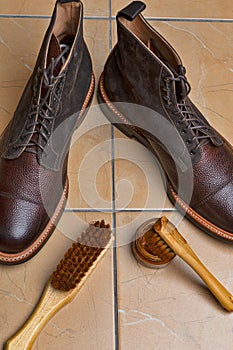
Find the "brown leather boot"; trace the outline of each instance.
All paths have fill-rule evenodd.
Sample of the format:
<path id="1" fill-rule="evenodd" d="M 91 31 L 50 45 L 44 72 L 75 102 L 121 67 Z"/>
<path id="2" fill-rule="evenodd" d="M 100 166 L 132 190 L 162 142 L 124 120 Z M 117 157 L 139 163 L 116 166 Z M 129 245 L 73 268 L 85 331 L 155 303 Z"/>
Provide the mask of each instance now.
<path id="1" fill-rule="evenodd" d="M 22 96 L 13 118 L 8 125 L 2 135 L 0 145 L 0 256 L 0 262 L 8 264 L 15 264 L 20 263 L 32 257 L 43 245 L 51 235 L 63 211 L 68 193 L 67 162 L 69 146 L 72 134 L 80 124 L 85 115 L 85 109 L 90 103 L 94 88 L 94 80 L 90 55 L 83 39 L 83 4 L 79 1 L 73 1 L 61 0 L 56 3 L 53 15 L 42 45 L 35 67 Z"/>
<path id="2" fill-rule="evenodd" d="M 165 174 L 167 191 L 170 199 L 195 225 L 216 237 L 229 241 L 233 241 L 233 154 L 232 147 L 207 121 L 188 96 L 190 90 L 190 86 L 185 75 L 185 69 L 179 56 L 164 38 L 154 29 L 147 22 L 140 12 L 146 7 L 141 1 L 135 1 L 117 14 L 118 42 L 109 56 L 99 83 L 99 96 L 100 102 L 104 102 L 102 108 L 107 117 L 122 131 L 131 137 L 135 138 L 151 150 L 159 161 Z"/>

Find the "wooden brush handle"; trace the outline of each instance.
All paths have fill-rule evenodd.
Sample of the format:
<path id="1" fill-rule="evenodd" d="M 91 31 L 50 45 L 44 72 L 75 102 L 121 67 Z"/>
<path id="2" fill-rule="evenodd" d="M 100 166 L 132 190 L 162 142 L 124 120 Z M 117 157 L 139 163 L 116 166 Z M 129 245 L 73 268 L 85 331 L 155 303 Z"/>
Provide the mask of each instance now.
<path id="1" fill-rule="evenodd" d="M 68 291 L 63 291 L 56 289 L 51 285 L 52 277 L 50 278 L 38 303 L 32 314 L 20 330 L 7 341 L 4 350 L 30 350 L 36 338 L 40 332 L 46 324 L 63 306 L 72 301 L 84 284 L 87 279 L 95 269 L 99 262 L 103 257 L 106 253 L 108 249 L 111 245 L 114 237 L 110 234 L 108 242 L 105 242 L 106 246 L 102 250 L 94 248 L 89 252 L 88 259 L 89 257 L 88 264 L 89 264 L 88 269 L 84 274 L 79 282 L 78 281 L 76 287 Z M 79 268 L 84 268 L 81 261 Z M 96 258 L 96 252 L 99 254 Z M 61 264 L 64 264 L 63 259 Z M 82 256 L 87 256 L 86 252 L 85 255 Z"/>
<path id="2" fill-rule="evenodd" d="M 53 288 L 49 281 L 47 284 L 39 302 L 31 315 L 27 321 L 19 331 L 7 341 L 4 350 L 29 350 L 31 349 L 36 338 L 40 332 L 46 324 L 53 316 L 58 311 L 66 304 L 70 302 L 75 296 L 77 291 L 75 290 L 68 292 L 62 292 Z"/>
<path id="3" fill-rule="evenodd" d="M 155 231 L 159 233 L 160 236 L 174 252 L 186 262 L 202 279 L 205 282 L 209 289 L 224 308 L 228 311 L 233 311 L 233 296 L 210 272 L 200 260 L 194 252 L 190 246 L 184 238 L 178 231 L 173 224 L 169 222 L 167 218 L 164 216 L 156 222 L 154 226 Z"/>
<path id="4" fill-rule="evenodd" d="M 218 281 L 216 277 L 212 275 L 212 274 L 200 260 L 188 244 L 187 245 L 187 249 L 181 253 L 182 252 L 179 252 L 179 256 L 185 261 L 186 261 L 191 268 L 199 275 L 206 284 L 212 293 L 217 299 L 224 308 L 228 311 L 233 311 L 233 297 L 231 293 Z"/>

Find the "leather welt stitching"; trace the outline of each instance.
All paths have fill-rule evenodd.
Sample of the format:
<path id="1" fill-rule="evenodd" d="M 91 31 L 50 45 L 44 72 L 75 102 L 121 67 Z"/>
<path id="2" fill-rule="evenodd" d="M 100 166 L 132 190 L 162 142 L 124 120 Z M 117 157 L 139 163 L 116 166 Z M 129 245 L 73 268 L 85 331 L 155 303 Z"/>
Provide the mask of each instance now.
<path id="1" fill-rule="evenodd" d="M 207 200 L 216 194 L 220 191 L 226 186 L 230 184 L 231 184 L 231 180 L 228 180 L 226 181 L 220 186 L 205 197 L 202 201 L 198 203 L 193 205 L 196 209 L 201 207 L 201 206 L 207 202 Z"/>
<path id="2" fill-rule="evenodd" d="M 179 205 L 182 208 L 193 218 L 197 221 L 203 226 L 207 228 L 211 231 L 219 236 L 223 237 L 229 240 L 233 240 L 233 234 L 231 234 L 226 231 L 216 227 L 208 221 L 201 218 L 202 217 L 198 214 L 192 209 L 184 202 L 180 199 L 173 189 L 171 185 L 169 183 L 170 190 L 171 192 L 173 197 Z"/>
<path id="3" fill-rule="evenodd" d="M 28 198 L 24 197 L 18 197 L 14 194 L 12 194 L 8 192 L 6 192 L 0 191 L 0 196 L 5 197 L 16 200 L 18 200 L 31 203 L 37 205 L 41 205 L 42 202 L 32 200 Z"/>

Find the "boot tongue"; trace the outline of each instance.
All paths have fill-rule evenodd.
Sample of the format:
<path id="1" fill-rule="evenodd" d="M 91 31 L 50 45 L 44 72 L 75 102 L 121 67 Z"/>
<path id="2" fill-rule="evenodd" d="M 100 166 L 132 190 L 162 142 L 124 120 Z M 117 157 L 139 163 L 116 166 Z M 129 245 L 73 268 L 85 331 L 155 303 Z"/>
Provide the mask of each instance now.
<path id="1" fill-rule="evenodd" d="M 63 65 L 68 57 L 70 52 L 73 41 L 73 36 L 68 36 L 70 35 L 65 36 L 61 42 L 61 44 L 58 40 L 57 38 L 53 33 L 52 35 L 49 44 L 46 61 L 45 71 L 46 69 L 48 76 L 51 75 L 56 78 L 59 75 Z M 46 95 L 48 90 L 48 88 L 45 83 L 42 84 L 41 96 L 43 99 Z"/>
<path id="2" fill-rule="evenodd" d="M 41 123 L 41 119 L 45 123 L 43 120 L 47 113 L 48 105 L 50 99 L 50 95 L 48 91 L 50 87 L 50 83 L 49 78 L 51 74 L 52 80 L 60 74 L 61 69 L 67 58 L 69 54 L 72 44 L 71 38 L 64 38 L 64 42 L 60 44 L 58 40 L 54 34 L 52 34 L 49 44 L 48 49 L 46 60 L 45 71 L 47 81 L 45 83 L 45 75 L 42 83 L 41 90 L 41 94 L 38 106 L 36 105 L 35 107 L 43 111 L 43 113 L 38 115 L 38 118 L 35 125 L 36 125 L 35 129 L 30 140 L 33 144 L 26 148 L 28 152 L 35 153 L 34 147 L 38 145 L 39 139 L 39 135 L 43 136 L 41 132 L 41 128 L 43 131 L 43 124 Z M 46 99 L 46 101 L 43 100 Z"/>
<path id="3" fill-rule="evenodd" d="M 57 58 L 61 53 L 62 52 L 61 49 L 60 45 L 55 35 L 53 34 L 52 34 L 48 49 L 47 57 L 46 62 L 46 69 L 48 69 L 48 68 L 52 62 L 52 60 Z M 59 60 L 53 70 L 53 75 L 56 76 L 58 75 L 62 67 L 62 62 L 63 61 Z M 42 86 L 41 95 L 42 98 L 46 96 L 47 91 L 47 87 L 43 84 Z"/>
<path id="4" fill-rule="evenodd" d="M 166 65 L 171 71 L 175 77 L 185 77 L 186 72 L 184 67 L 181 65 L 177 65 L 176 69 L 171 65 L 162 52 L 157 44 L 155 39 L 152 38 L 148 40 L 148 48 Z M 185 82 L 184 83 L 185 79 L 184 80 L 180 79 L 175 82 L 176 89 L 176 93 L 177 101 L 178 103 L 183 100 L 186 96 L 188 91 Z"/>
<path id="5" fill-rule="evenodd" d="M 74 41 L 74 36 L 72 35 L 67 35 L 59 42 L 57 38 L 54 34 L 52 34 L 51 39 L 49 45 L 46 64 L 46 68 L 48 68 L 50 64 L 51 64 L 53 59 L 55 60 L 61 53 L 62 55 L 61 59 L 57 62 L 56 66 L 54 67 L 53 74 L 55 76 L 59 75 L 61 69 L 63 64 L 64 64 L 69 55 L 72 46 Z"/>
<path id="6" fill-rule="evenodd" d="M 49 45 L 48 50 L 46 62 L 46 70 L 51 64 L 53 59 L 55 60 L 61 53 L 62 51 L 59 43 L 55 35 L 53 34 L 52 34 Z M 62 60 L 60 59 L 54 67 L 53 71 L 53 75 L 56 76 L 58 75 L 62 67 Z M 41 89 L 41 97 L 42 99 L 45 98 L 46 94 L 47 94 L 48 88 L 43 81 Z M 32 140 L 36 142 L 38 142 L 38 134 L 36 133 L 32 136 Z M 32 151 L 34 146 L 31 147 L 33 148 L 29 148 L 29 152 L 31 149 Z"/>
<path id="7" fill-rule="evenodd" d="M 46 68 L 48 68 L 52 61 L 52 59 L 56 59 L 61 53 L 62 52 L 61 47 L 55 35 L 53 33 L 50 41 L 47 55 Z M 54 76 L 57 76 L 59 73 L 62 67 L 62 60 L 59 60 L 54 68 L 53 73 Z"/>
<path id="8" fill-rule="evenodd" d="M 162 53 L 157 44 L 155 39 L 152 38 L 148 40 L 148 44 L 147 45 L 150 50 L 166 65 L 173 71 L 173 69 L 170 65 L 166 58 L 165 57 Z"/>

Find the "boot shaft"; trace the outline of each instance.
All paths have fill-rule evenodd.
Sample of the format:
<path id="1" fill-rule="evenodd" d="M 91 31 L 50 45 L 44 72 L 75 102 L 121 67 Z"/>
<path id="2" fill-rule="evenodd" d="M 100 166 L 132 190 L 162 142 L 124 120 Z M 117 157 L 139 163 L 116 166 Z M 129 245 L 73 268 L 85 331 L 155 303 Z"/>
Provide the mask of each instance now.
<path id="1" fill-rule="evenodd" d="M 191 89 L 186 77 L 186 71 L 179 56 L 175 50 L 145 19 L 140 12 L 143 8 L 141 1 L 135 1 L 119 12 L 117 16 L 117 27 L 118 41 L 107 61 L 104 70 L 104 84 L 109 97 L 111 101 L 132 103 L 147 107 L 153 110 L 171 123 L 174 127 L 174 131 L 177 137 L 174 147 L 180 144 L 178 153 L 183 153 L 182 149 L 187 148 L 194 162 L 198 161 L 201 157 L 199 146 L 203 141 L 210 142 L 216 146 L 222 145 L 223 141 L 216 132 L 209 124 L 202 114 L 193 104 L 188 95 Z M 155 130 L 154 135 L 161 126 L 155 125 L 155 121 L 147 117 L 145 123 L 145 129 L 148 130 L 148 125 L 153 125 Z"/>
<path id="2" fill-rule="evenodd" d="M 16 159 L 26 150 L 34 151 L 35 147 L 27 146 L 34 140 L 39 145 L 36 150 L 38 161 L 51 170 L 58 170 L 61 166 L 62 162 L 67 151 L 67 148 L 92 80 L 92 65 L 90 55 L 83 38 L 83 6 L 81 2 L 77 1 L 70 2 L 61 0 L 56 2 L 53 14 L 42 44 L 34 70 L 24 91 L 13 118 L 5 131 L 4 144 L 2 144 L 2 156 L 6 159 Z M 50 156 L 42 161 L 42 153 L 48 142 L 49 136 L 52 146 L 48 153 Z M 35 128 L 37 128 L 37 136 L 35 140 Z M 65 127 L 58 127 L 65 122 Z M 62 51 L 65 46 L 66 52 Z"/>

